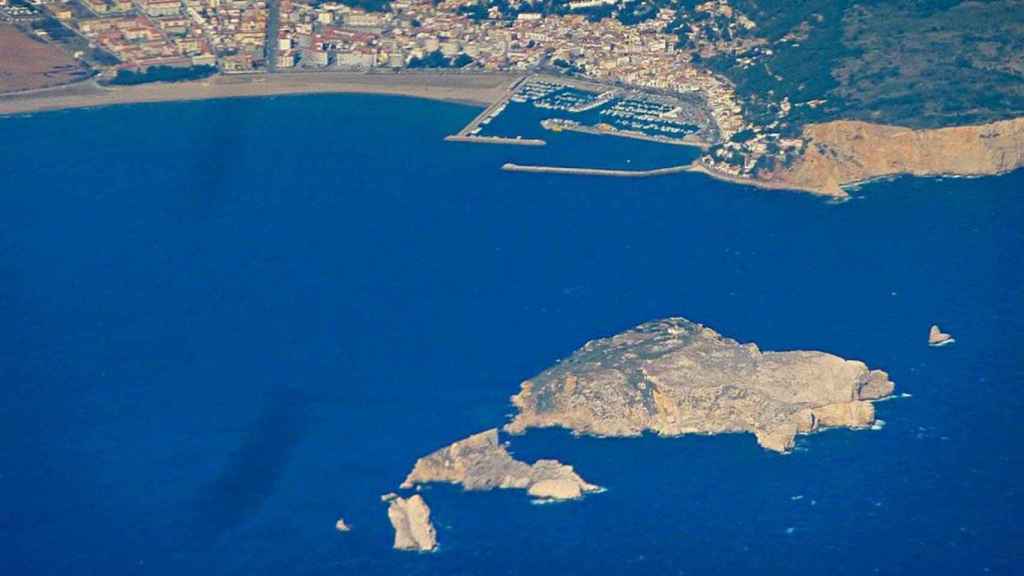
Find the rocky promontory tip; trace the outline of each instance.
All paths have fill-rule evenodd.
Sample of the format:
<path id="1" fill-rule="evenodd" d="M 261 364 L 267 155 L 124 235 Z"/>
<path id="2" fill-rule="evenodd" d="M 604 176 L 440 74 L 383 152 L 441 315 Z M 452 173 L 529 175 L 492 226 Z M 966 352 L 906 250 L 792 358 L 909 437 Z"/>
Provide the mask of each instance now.
<path id="1" fill-rule="evenodd" d="M 815 351 L 761 352 L 755 344 L 741 344 L 706 327 L 678 317 L 644 324 L 615 336 L 589 342 L 565 360 L 522 384 L 521 391 L 511 399 L 519 412 L 504 429 L 517 434 L 529 428 L 559 426 L 580 434 L 603 436 L 636 436 L 648 430 L 665 436 L 738 432 L 752 432 L 761 446 L 779 452 L 787 452 L 794 447 L 795 436 L 833 427 L 868 428 L 876 421 L 871 401 L 890 395 L 895 387 L 883 370 L 869 370 L 866 364 Z"/>
<path id="2" fill-rule="evenodd" d="M 899 175 L 932 176 L 978 176 L 1004 174 L 1024 166 L 1024 118 L 1015 118 L 986 124 L 954 126 L 931 129 L 916 129 L 851 120 L 839 120 L 804 125 L 801 138 L 807 142 L 803 152 L 793 163 L 781 166 L 773 172 L 760 175 L 762 179 L 800 189 L 809 189 L 828 194 L 844 196 L 843 186 Z"/>
<path id="3" fill-rule="evenodd" d="M 932 325 L 929 332 L 928 342 L 929 346 L 935 347 L 939 347 L 954 343 L 955 339 L 950 334 L 942 332 L 938 325 Z"/>
<path id="4" fill-rule="evenodd" d="M 389 504 L 388 511 L 388 516 L 395 532 L 393 547 L 398 550 L 429 552 L 433 551 L 437 548 L 436 532 L 431 522 L 430 515 L 430 510 L 423 498 L 417 494 L 405 499 L 393 494 L 388 494 L 381 498 Z"/>
<path id="5" fill-rule="evenodd" d="M 601 489 L 585 481 L 571 467 L 554 460 L 539 460 L 531 465 L 513 458 L 499 441 L 497 429 L 491 429 L 463 439 L 419 459 L 400 487 L 411 488 L 419 484 L 434 482 L 443 482 L 462 485 L 465 490 L 516 489 L 526 489 L 530 495 L 538 498 L 562 500 L 579 498 L 585 493 L 597 491 Z"/>

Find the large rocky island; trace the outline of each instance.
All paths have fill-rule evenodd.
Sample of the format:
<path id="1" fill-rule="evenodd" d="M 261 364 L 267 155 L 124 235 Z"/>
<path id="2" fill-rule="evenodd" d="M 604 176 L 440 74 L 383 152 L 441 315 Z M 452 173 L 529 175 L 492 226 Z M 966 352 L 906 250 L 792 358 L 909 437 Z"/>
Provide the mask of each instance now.
<path id="1" fill-rule="evenodd" d="M 863 363 L 816 351 L 762 352 L 754 343 L 742 344 L 707 327 L 678 317 L 645 323 L 621 334 L 589 342 L 566 359 L 525 382 L 512 400 L 518 411 L 504 431 L 518 435 L 530 428 L 560 426 L 579 434 L 603 436 L 636 436 L 648 431 L 665 436 L 749 432 L 767 449 L 785 454 L 793 448 L 796 436 L 835 427 L 866 428 L 876 423 L 872 401 L 890 396 L 895 388 L 884 371 L 870 369 Z M 459 484 L 466 490 L 524 489 L 533 497 L 549 500 L 572 500 L 601 489 L 583 480 L 572 467 L 553 460 L 539 460 L 531 465 L 514 458 L 500 441 L 498 429 L 490 429 L 458 441 L 418 459 L 400 488 L 418 490 L 425 484 L 437 482 Z M 406 500 L 388 494 L 389 516 L 396 531 L 396 549 L 430 551 L 437 546 L 426 505 L 418 494 Z"/>
<path id="2" fill-rule="evenodd" d="M 603 436 L 636 436 L 647 430 L 664 436 L 752 432 L 761 446 L 781 453 L 792 449 L 796 435 L 833 427 L 865 428 L 875 422 L 872 401 L 891 395 L 894 386 L 885 372 L 826 353 L 809 351 L 761 352 L 755 344 L 741 344 L 706 327 L 677 317 L 644 324 L 616 336 L 589 342 L 565 360 L 522 384 L 521 391 L 511 399 L 519 412 L 505 428 L 509 433 L 521 433 L 532 427 L 564 426 L 576 433 Z"/>

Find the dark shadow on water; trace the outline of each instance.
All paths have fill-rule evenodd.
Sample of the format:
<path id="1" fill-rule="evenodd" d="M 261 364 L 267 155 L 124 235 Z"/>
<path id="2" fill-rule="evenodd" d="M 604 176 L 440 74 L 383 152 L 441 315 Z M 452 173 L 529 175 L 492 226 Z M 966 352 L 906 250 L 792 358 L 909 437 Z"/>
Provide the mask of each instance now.
<path id="1" fill-rule="evenodd" d="M 256 512 L 273 493 L 293 450 L 305 432 L 305 415 L 309 400 L 297 389 L 279 385 L 268 392 L 259 416 L 244 436 L 238 449 L 229 461 L 222 467 L 218 476 L 198 492 L 190 522 L 190 532 L 196 542 L 211 542 L 226 532 L 240 525 L 247 517 Z"/>

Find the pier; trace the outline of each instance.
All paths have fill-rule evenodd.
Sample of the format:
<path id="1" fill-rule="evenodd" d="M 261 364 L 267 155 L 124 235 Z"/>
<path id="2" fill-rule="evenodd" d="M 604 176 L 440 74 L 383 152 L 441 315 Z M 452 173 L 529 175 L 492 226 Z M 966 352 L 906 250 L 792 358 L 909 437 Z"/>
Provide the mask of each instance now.
<path id="1" fill-rule="evenodd" d="M 646 170 L 601 169 L 593 168 L 544 166 L 540 165 L 522 165 L 511 163 L 504 164 L 501 170 L 512 172 L 612 177 L 629 178 L 645 178 L 684 173 L 695 173 L 702 174 L 716 180 L 762 189 L 806 192 L 816 195 L 829 197 L 836 202 L 843 202 L 849 199 L 848 194 L 840 188 L 837 193 L 829 189 L 784 182 L 775 182 L 728 174 L 707 168 L 697 160 L 689 164 Z"/>
<path id="2" fill-rule="evenodd" d="M 480 143 L 483 144 L 508 144 L 530 146 L 542 146 L 546 145 L 546 141 L 538 139 L 532 139 L 517 137 L 512 138 L 497 136 L 490 136 L 468 135 L 454 134 L 445 137 L 445 141 L 454 142 Z"/>
<path id="3" fill-rule="evenodd" d="M 575 132 L 596 135 L 622 137 L 664 144 L 684 146 L 690 146 L 706 150 L 710 147 L 708 143 L 702 141 L 690 134 L 685 135 L 681 138 L 671 138 L 666 136 L 646 134 L 641 132 L 604 128 L 584 125 L 572 122 L 560 121 L 556 119 L 547 119 L 540 122 L 543 128 L 555 132 L 562 131 Z"/>
<path id="4" fill-rule="evenodd" d="M 507 163 L 502 166 L 503 171 L 535 173 L 572 175 L 605 176 L 631 178 L 645 178 L 696 171 L 693 164 L 680 165 L 648 170 L 632 170 L 567 167 L 532 165 L 523 165 L 512 163 Z"/>

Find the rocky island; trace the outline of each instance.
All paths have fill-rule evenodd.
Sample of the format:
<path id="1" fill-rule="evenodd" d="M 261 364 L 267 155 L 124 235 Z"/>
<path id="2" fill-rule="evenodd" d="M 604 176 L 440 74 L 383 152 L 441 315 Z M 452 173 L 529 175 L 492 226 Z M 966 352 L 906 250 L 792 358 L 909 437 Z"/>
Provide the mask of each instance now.
<path id="1" fill-rule="evenodd" d="M 522 384 L 520 392 L 511 398 L 519 412 L 504 430 L 520 434 L 529 428 L 559 426 L 577 433 L 601 436 L 634 436 L 649 431 L 665 436 L 750 432 L 764 448 L 783 453 L 792 450 L 796 436 L 834 427 L 867 428 L 876 422 L 872 401 L 889 396 L 895 387 L 884 371 L 869 369 L 864 363 L 814 351 L 761 352 L 755 344 L 741 344 L 706 327 L 678 317 L 647 323 L 615 336 L 589 342 L 571 356 Z"/>
<path id="2" fill-rule="evenodd" d="M 444 482 L 462 485 L 465 490 L 524 489 L 532 496 L 543 499 L 562 500 L 579 498 L 586 493 L 600 491 L 599 487 L 585 482 L 571 467 L 554 460 L 539 460 L 531 465 L 513 458 L 499 441 L 497 429 L 491 429 L 463 439 L 419 459 L 401 486 L 407 488 L 430 482 Z"/>
<path id="3" fill-rule="evenodd" d="M 942 347 L 954 343 L 955 340 L 951 334 L 942 332 L 938 325 L 932 325 L 929 331 L 928 344 L 932 347 Z"/>
<path id="4" fill-rule="evenodd" d="M 430 515 L 430 510 L 423 498 L 417 494 L 407 498 L 402 498 L 394 494 L 387 494 L 381 498 L 389 504 L 388 511 L 388 517 L 395 531 L 395 535 L 393 547 L 397 550 L 428 552 L 434 551 L 437 547 L 436 532 L 431 522 Z"/>
<path id="5" fill-rule="evenodd" d="M 514 435 L 536 427 L 564 427 L 578 434 L 602 436 L 637 436 L 648 430 L 663 436 L 746 432 L 754 434 L 760 446 L 783 454 L 794 448 L 795 436 L 838 427 L 859 429 L 877 427 L 873 402 L 891 395 L 895 388 L 885 371 L 869 369 L 864 363 L 817 351 L 762 352 L 754 343 L 741 344 L 701 325 L 679 317 L 645 323 L 618 335 L 589 342 L 569 357 L 522 384 L 512 401 L 518 412 L 503 430 Z M 434 481 L 461 485 L 465 490 L 524 489 L 533 497 L 548 500 L 571 500 L 602 489 L 583 480 L 572 467 L 553 460 L 539 460 L 531 465 L 514 458 L 500 441 L 498 429 L 489 429 L 458 441 L 418 459 L 400 487 L 406 491 Z M 383 498 L 390 503 L 388 513 L 395 530 L 395 549 L 429 551 L 437 546 L 426 503 L 418 493 L 405 500 L 391 493 Z"/>

